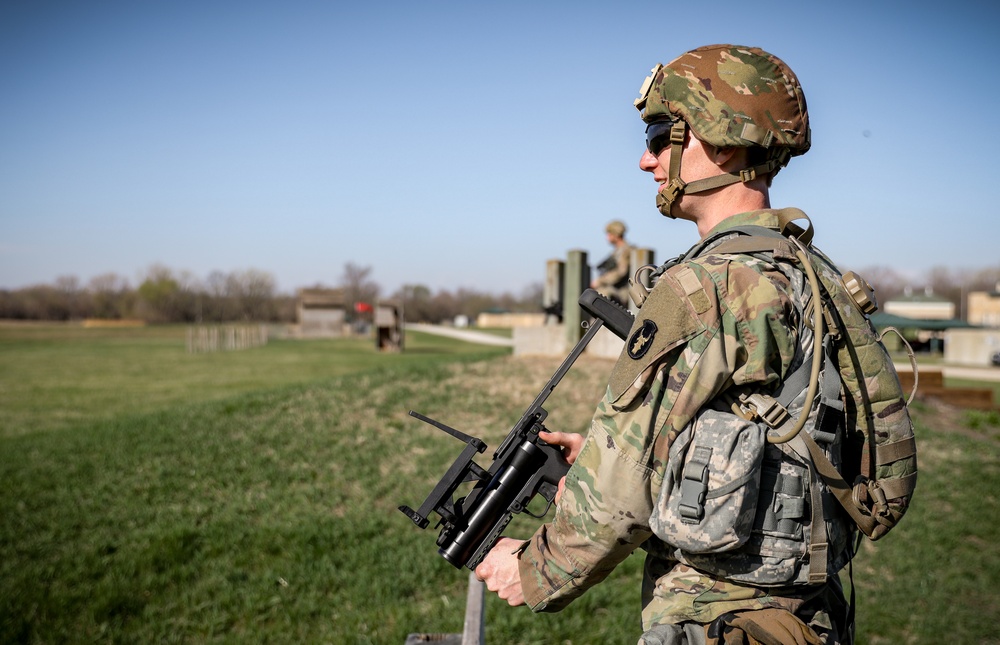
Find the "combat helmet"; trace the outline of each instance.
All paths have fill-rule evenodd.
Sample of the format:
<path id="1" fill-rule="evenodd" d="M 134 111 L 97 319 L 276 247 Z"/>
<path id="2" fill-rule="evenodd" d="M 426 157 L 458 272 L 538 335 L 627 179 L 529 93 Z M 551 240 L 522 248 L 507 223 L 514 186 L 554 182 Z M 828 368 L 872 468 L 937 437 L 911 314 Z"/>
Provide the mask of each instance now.
<path id="1" fill-rule="evenodd" d="M 613 220 L 607 224 L 605 228 L 606 232 L 619 237 L 623 237 L 626 232 L 626 227 L 624 223 L 620 220 Z"/>
<path id="2" fill-rule="evenodd" d="M 681 195 L 702 192 L 739 182 L 747 182 L 764 175 L 773 177 L 793 156 L 804 154 L 811 144 L 806 102 L 801 85 L 792 70 L 779 58 L 758 48 L 733 45 L 711 45 L 689 51 L 666 65 L 657 65 L 646 79 L 634 104 L 647 124 L 647 147 L 656 152 L 667 144 L 672 146 L 668 186 L 657 195 L 657 206 L 663 214 L 671 217 L 670 207 Z M 758 147 L 763 153 L 750 157 L 761 161 L 738 172 L 685 183 L 680 178 L 681 157 L 687 129 L 702 141 L 718 147 Z"/>

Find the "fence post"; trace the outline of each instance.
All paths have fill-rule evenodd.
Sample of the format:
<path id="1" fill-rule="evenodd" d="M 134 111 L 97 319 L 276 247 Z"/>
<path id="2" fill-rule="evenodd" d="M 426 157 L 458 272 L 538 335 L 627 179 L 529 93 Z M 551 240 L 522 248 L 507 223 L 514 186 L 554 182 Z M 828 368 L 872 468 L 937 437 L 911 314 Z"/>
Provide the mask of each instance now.
<path id="1" fill-rule="evenodd" d="M 564 289 L 565 262 L 557 259 L 549 259 L 546 264 L 546 271 L 543 294 L 543 309 L 546 314 L 545 325 L 557 325 L 564 315 L 564 306 L 562 301 Z"/>
<path id="2" fill-rule="evenodd" d="M 423 643 L 434 643 L 438 645 L 484 645 L 485 639 L 484 600 L 484 583 L 476 578 L 474 572 L 470 571 L 463 634 L 410 633 L 403 645 L 419 645 Z"/>
<path id="3" fill-rule="evenodd" d="M 484 583 L 475 576 L 474 572 L 470 572 L 465 619 L 462 641 L 462 645 L 483 645 L 485 636 L 484 605 Z"/>
<path id="4" fill-rule="evenodd" d="M 200 353 L 222 351 L 244 350 L 268 344 L 268 330 L 266 325 L 248 326 L 214 326 L 210 327 L 198 325 L 187 328 L 187 352 L 192 353 Z"/>
<path id="5" fill-rule="evenodd" d="M 569 250 L 565 270 L 563 296 L 563 318 L 566 328 L 568 347 L 572 347 L 582 338 L 585 331 L 581 325 L 584 313 L 578 302 L 580 296 L 590 283 L 590 269 L 587 259 L 587 252 L 582 250 Z"/>

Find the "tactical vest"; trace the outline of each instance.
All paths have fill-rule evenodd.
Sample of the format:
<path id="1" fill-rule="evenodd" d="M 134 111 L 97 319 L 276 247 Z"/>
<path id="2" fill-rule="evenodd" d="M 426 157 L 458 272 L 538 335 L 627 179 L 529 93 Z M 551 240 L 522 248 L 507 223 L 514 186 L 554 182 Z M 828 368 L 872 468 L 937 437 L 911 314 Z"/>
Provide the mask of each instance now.
<path id="1" fill-rule="evenodd" d="M 891 529 L 904 514 L 916 483 L 916 447 L 907 405 L 893 363 L 869 319 L 864 294 L 858 294 L 854 276 L 847 284 L 827 257 L 809 245 L 812 232 L 791 222 L 806 216 L 793 208 L 778 212 L 783 233 L 755 225 L 730 229 L 699 243 L 685 255 L 658 269 L 656 273 L 703 255 L 753 255 L 771 264 L 788 277 L 798 315 L 799 351 L 778 391 L 722 396 L 700 412 L 672 443 L 663 484 L 651 520 L 651 528 L 681 562 L 714 576 L 753 586 L 780 586 L 821 583 L 844 567 L 853 556 L 852 539 L 857 528 L 874 541 Z M 822 309 L 819 338 L 814 333 L 813 296 L 818 293 Z"/>

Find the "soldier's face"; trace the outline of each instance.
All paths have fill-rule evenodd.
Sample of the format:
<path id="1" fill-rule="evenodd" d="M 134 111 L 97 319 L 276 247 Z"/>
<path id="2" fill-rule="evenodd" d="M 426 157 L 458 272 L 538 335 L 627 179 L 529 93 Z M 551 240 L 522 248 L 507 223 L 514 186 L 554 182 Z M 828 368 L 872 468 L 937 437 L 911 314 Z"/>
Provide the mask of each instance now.
<path id="1" fill-rule="evenodd" d="M 688 134 L 683 150 L 683 161 L 681 165 L 680 174 L 682 180 L 688 183 L 695 180 L 720 174 L 720 170 L 713 157 L 714 148 L 703 143 L 695 137 Z M 639 165 L 642 170 L 653 174 L 654 180 L 659 184 L 661 189 L 669 182 L 669 171 L 671 152 L 671 147 L 663 147 L 657 155 L 647 149 L 642 154 Z"/>
<path id="2" fill-rule="evenodd" d="M 661 150 L 659 155 L 655 155 L 647 149 L 642 154 L 639 165 L 641 170 L 652 173 L 654 180 L 662 186 L 668 181 L 668 174 L 670 149 L 668 147 Z"/>

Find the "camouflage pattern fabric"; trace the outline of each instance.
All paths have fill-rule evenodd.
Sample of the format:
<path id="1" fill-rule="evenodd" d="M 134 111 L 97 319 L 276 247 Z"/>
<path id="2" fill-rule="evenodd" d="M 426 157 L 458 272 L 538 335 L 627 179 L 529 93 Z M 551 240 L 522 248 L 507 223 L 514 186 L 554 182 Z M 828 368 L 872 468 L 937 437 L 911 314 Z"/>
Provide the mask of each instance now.
<path id="1" fill-rule="evenodd" d="M 628 304 L 628 279 L 630 267 L 632 247 L 628 244 L 623 244 L 622 246 L 616 247 L 612 255 L 615 262 L 614 268 L 599 275 L 595 281 L 596 289 L 599 293 L 608 297 L 613 297 L 623 304 Z"/>
<path id="2" fill-rule="evenodd" d="M 917 459 L 913 425 L 898 375 L 891 367 L 892 361 L 873 326 L 851 302 L 831 261 L 821 254 L 816 254 L 814 266 L 825 289 L 833 296 L 839 328 L 850 335 L 852 347 L 842 344 L 838 347 L 838 361 L 846 399 L 846 428 L 859 430 L 853 438 L 863 444 L 860 449 L 860 473 L 848 471 L 844 473 L 847 482 L 852 483 L 856 474 L 864 475 L 884 499 L 873 499 L 866 488 L 860 487 L 857 497 L 871 521 L 869 526 L 860 526 L 872 541 L 881 538 L 898 523 L 907 510 L 916 485 L 917 473 Z"/>
<path id="3" fill-rule="evenodd" d="M 552 521 L 542 526 L 523 548 L 519 562 L 525 599 L 534 611 L 557 611 L 602 579 L 640 545 L 647 551 L 646 580 L 643 585 L 643 628 L 691 621 L 707 624 L 730 612 L 773 608 L 796 612 L 817 598 L 843 599 L 835 577 L 826 585 L 788 589 L 764 589 L 717 580 L 675 561 L 670 548 L 655 536 L 649 524 L 664 479 L 671 445 L 692 419 L 722 393 L 771 390 L 787 375 L 798 354 L 801 362 L 795 303 L 791 302 L 789 279 L 771 263 L 745 256 L 707 255 L 674 266 L 661 276 L 637 318 L 595 414 L 584 447 L 566 477 L 566 485 Z M 755 225 L 778 229 L 776 212 L 764 210 L 729 217 L 710 234 L 733 227 Z M 821 622 L 829 622 L 828 603 L 815 612 Z"/>
<path id="4" fill-rule="evenodd" d="M 688 623 L 681 625 L 658 625 L 641 636 L 637 645 L 824 645 L 829 642 L 836 642 L 822 637 L 807 624 L 789 612 L 781 609 L 764 609 L 738 612 L 725 615 L 707 625 Z"/>
<path id="5" fill-rule="evenodd" d="M 807 625 L 789 612 L 775 609 L 765 609 L 752 612 L 739 612 L 725 617 L 715 622 L 706 630 L 709 644 L 730 645 L 824 645 L 824 641 Z"/>
<path id="6" fill-rule="evenodd" d="M 776 56 L 757 48 L 732 45 L 711 45 L 687 52 L 665 66 L 657 68 L 645 99 L 640 98 L 637 107 L 645 110 L 641 117 L 648 124 L 664 117 L 681 118 L 686 121 L 699 139 L 720 147 L 745 146 L 756 144 L 767 148 L 779 146 L 788 148 L 792 155 L 804 154 L 811 147 L 807 107 L 801 85 L 792 70 Z"/>
<path id="7" fill-rule="evenodd" d="M 743 586 L 712 579 L 692 568 L 647 555 L 643 586 L 644 598 L 649 592 L 655 599 L 645 604 L 643 612 L 643 629 L 656 631 L 657 626 L 699 624 L 705 628 L 708 643 L 751 642 L 736 639 L 733 634 L 741 624 L 745 627 L 752 622 L 778 623 L 789 634 L 797 634 L 796 638 L 772 641 L 777 643 L 818 642 L 827 645 L 847 645 L 853 641 L 852 632 L 845 622 L 848 609 L 839 578 L 834 577 L 826 585 L 792 589 L 765 589 Z M 680 609 L 689 617 L 679 624 L 675 613 Z M 733 616 L 743 617 L 733 628 Z"/>

